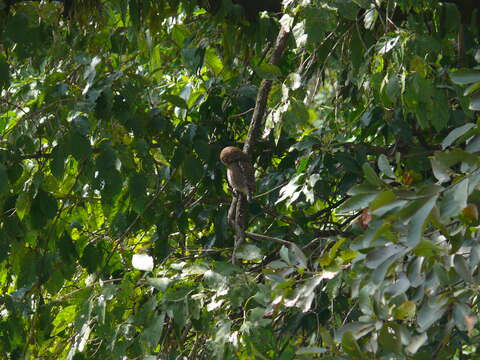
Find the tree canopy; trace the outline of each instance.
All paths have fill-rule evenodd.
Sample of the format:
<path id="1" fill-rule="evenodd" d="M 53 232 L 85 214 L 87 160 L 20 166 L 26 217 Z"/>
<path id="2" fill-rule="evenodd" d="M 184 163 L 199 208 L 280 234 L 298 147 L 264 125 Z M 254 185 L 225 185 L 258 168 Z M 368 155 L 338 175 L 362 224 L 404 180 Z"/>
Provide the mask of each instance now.
<path id="1" fill-rule="evenodd" d="M 479 327 L 480 243 L 478 207 L 480 203 L 480 6 L 476 0 L 254 0 L 99 0 L 27 1 L 0 0 L 0 355 L 6 359 L 433 359 L 478 359 Z M 246 239 L 231 262 L 235 233 L 227 219 L 232 194 L 226 183 L 226 169 L 218 158 L 222 147 L 243 146 L 255 165 L 257 192 L 249 206 Z"/>

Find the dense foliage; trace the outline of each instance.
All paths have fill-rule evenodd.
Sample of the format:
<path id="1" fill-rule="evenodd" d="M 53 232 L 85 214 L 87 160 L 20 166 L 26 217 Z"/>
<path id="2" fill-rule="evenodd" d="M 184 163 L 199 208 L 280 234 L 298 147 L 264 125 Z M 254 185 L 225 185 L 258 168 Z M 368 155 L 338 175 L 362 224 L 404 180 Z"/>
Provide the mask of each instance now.
<path id="1" fill-rule="evenodd" d="M 7 359 L 343 359 L 474 359 L 479 357 L 478 301 L 480 252 L 479 224 L 480 186 L 480 9 L 475 1 L 385 0 L 284 0 L 281 9 L 275 1 L 111 0 L 20 1 L 0 0 L 0 357 Z M 252 152 L 257 176 L 257 197 L 249 206 L 248 241 L 237 251 L 237 265 L 230 263 L 235 233 L 226 220 L 231 197 L 218 156 L 223 146 L 244 144 L 262 80 L 272 80 L 264 121 Z M 291 33 L 278 67 L 269 61 L 280 27 Z"/>

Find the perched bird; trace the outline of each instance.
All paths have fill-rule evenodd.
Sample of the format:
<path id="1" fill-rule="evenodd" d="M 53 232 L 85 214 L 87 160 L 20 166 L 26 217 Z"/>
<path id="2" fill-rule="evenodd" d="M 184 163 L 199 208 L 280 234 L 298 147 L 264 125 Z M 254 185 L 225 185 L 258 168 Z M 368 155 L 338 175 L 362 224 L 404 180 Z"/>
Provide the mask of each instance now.
<path id="1" fill-rule="evenodd" d="M 224 147 L 220 154 L 220 159 L 223 164 L 227 166 L 227 178 L 228 182 L 235 194 L 241 193 L 245 194 L 248 202 L 250 202 L 255 191 L 255 172 L 252 164 L 247 154 L 243 153 L 239 148 L 232 146 Z"/>

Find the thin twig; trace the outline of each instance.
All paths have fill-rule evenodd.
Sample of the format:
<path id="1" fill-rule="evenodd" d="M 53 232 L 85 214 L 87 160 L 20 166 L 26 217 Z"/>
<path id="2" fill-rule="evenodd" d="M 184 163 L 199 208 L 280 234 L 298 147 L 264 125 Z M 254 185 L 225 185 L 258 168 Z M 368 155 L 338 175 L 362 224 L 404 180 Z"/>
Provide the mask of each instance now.
<path id="1" fill-rule="evenodd" d="M 246 232 L 245 231 L 245 236 L 246 236 L 255 240 L 265 241 L 269 241 L 277 243 L 284 245 L 290 246 L 294 244 L 294 243 L 289 241 L 278 238 L 254 233 Z"/>

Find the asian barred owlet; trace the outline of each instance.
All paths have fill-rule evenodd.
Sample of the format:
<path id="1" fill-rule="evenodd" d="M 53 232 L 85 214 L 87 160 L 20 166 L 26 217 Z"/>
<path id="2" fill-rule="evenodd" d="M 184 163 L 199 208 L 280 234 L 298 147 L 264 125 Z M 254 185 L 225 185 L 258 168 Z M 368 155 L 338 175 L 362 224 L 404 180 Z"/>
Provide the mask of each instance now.
<path id="1" fill-rule="evenodd" d="M 230 185 L 235 193 L 241 193 L 245 194 L 248 202 L 250 202 L 255 191 L 255 178 L 254 169 L 248 156 L 238 148 L 233 146 L 223 148 L 220 154 L 220 159 L 223 164 L 227 166 L 227 177 L 229 185 Z"/>

